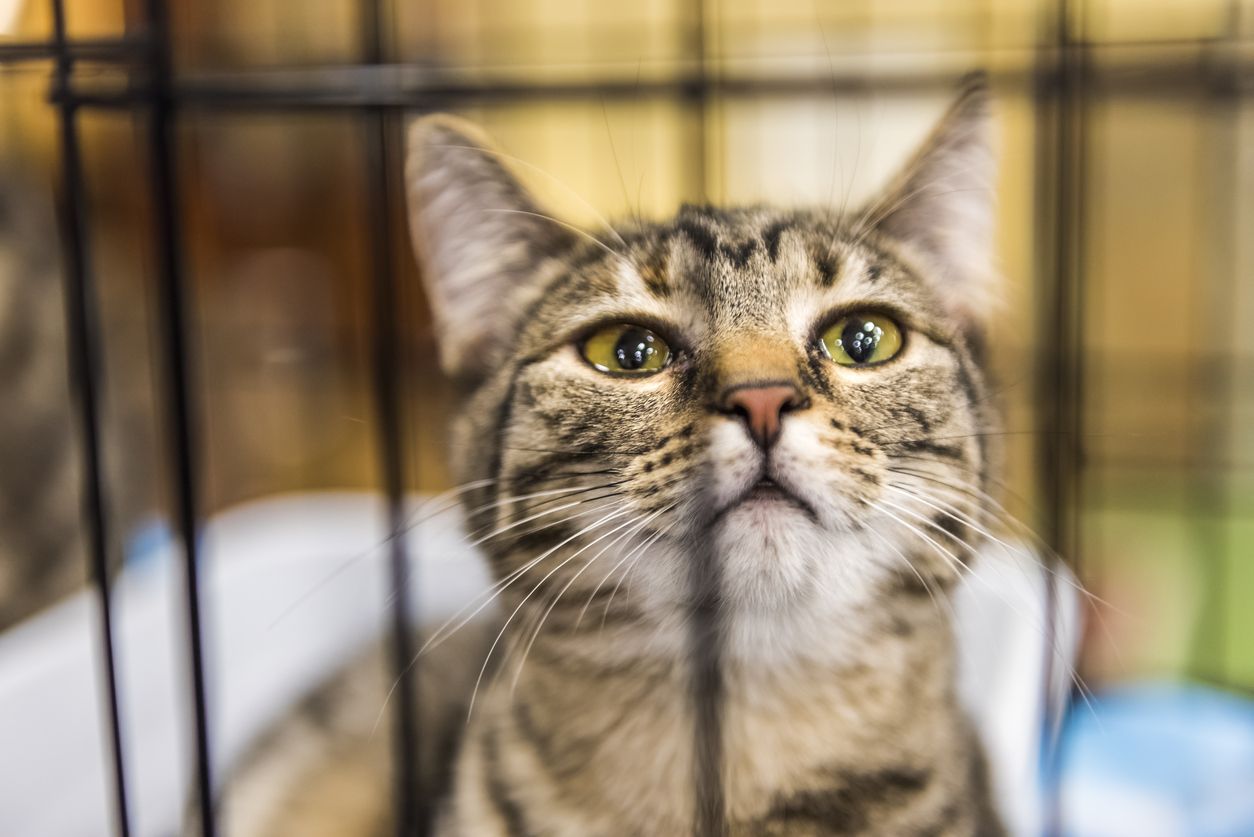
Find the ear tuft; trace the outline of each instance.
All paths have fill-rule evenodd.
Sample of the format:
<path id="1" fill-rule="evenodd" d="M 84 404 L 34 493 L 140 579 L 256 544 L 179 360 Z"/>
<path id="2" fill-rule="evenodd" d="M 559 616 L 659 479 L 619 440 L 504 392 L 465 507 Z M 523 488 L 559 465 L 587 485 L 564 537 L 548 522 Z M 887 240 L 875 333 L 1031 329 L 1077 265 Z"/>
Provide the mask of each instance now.
<path id="1" fill-rule="evenodd" d="M 964 77 L 962 91 L 923 144 L 882 195 L 864 210 L 859 223 L 873 227 L 902 244 L 920 259 L 925 270 L 953 311 L 967 321 L 983 321 L 994 298 L 997 279 L 993 246 L 995 207 L 996 154 L 992 134 L 992 119 L 987 77 L 981 72 Z"/>
<path id="2" fill-rule="evenodd" d="M 406 182 L 411 236 L 432 308 L 442 365 L 453 378 L 476 380 L 493 368 L 515 324 L 512 303 L 516 290 L 527 282 L 544 255 L 560 249 L 570 233 L 540 210 L 525 189 L 503 163 L 501 155 L 477 126 L 451 115 L 439 114 L 417 119 L 409 129 L 406 168 Z"/>

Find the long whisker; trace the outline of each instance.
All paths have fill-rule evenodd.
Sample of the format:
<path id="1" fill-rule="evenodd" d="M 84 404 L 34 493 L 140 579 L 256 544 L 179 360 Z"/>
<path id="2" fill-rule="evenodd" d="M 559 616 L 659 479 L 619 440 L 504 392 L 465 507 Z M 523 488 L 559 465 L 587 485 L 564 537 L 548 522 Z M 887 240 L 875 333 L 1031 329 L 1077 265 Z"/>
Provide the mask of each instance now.
<path id="1" fill-rule="evenodd" d="M 550 182 L 558 186 L 567 194 L 578 202 L 602 224 L 603 228 L 617 239 L 619 243 L 626 247 L 627 243 L 610 224 L 608 220 L 598 212 L 594 205 L 586 199 L 578 192 L 556 176 L 544 169 L 525 160 L 495 149 L 490 149 L 466 145 L 448 144 L 437 147 L 456 149 L 461 149 L 491 154 L 497 158 L 507 160 L 513 165 L 522 167 L 547 178 Z"/>
<path id="2" fill-rule="evenodd" d="M 994 514 L 997 520 L 1026 537 L 1033 547 L 1042 550 L 1052 563 L 1066 565 L 1065 561 L 1047 544 L 1041 536 L 988 493 L 942 480 L 932 475 L 910 469 L 889 467 L 889 471 L 934 483 L 947 493 L 968 496 Z M 1043 570 L 1068 584 L 1091 601 L 1101 604 L 1126 617 L 1131 615 L 1110 602 L 1092 593 L 1070 574 L 1060 574 L 1032 552 L 1025 549 L 1020 549 L 1016 552 L 1030 559 Z M 982 534 L 1000 543 L 1005 544 L 987 531 L 980 530 Z M 967 524 L 977 529 L 975 520 L 968 518 Z M 896 483 L 899 489 L 912 487 Z M 1014 545 L 1004 544 L 1011 549 L 1015 549 Z"/>
<path id="3" fill-rule="evenodd" d="M 548 574 L 524 596 L 505 621 L 488 650 L 480 669 L 469 703 L 467 713 L 467 723 L 469 723 L 483 678 L 493 654 L 509 626 L 518 613 L 545 580 L 554 572 L 575 556 L 571 556 Z M 606 515 L 567 538 L 546 552 L 543 557 L 550 555 L 571 542 L 607 522 L 630 512 L 630 508 L 623 508 Z M 582 547 L 575 555 L 582 551 Z"/>
<path id="4" fill-rule="evenodd" d="M 612 132 L 608 115 L 608 109 L 603 95 L 600 102 L 607 136 L 610 146 L 617 174 L 623 194 L 624 202 L 630 208 L 630 199 L 622 169 L 621 162 L 618 155 Z M 622 240 L 620 235 L 619 239 L 625 248 L 627 243 Z"/>
<path id="5" fill-rule="evenodd" d="M 418 656 L 436 647 L 458 631 L 495 600 L 505 589 L 547 557 L 547 553 L 527 562 L 491 586 L 485 594 L 487 598 L 475 608 L 475 600 L 462 608 L 433 633 L 418 651 Z M 610 503 L 594 508 L 593 512 L 601 511 L 614 505 Z M 460 617 L 458 624 L 449 629 L 450 625 Z M 473 612 L 466 615 L 466 611 L 473 608 Z M 556 523 L 565 522 L 570 517 Z M 673 508 L 673 505 L 662 511 Z M 546 524 L 543 528 L 553 524 Z M 599 498 L 589 498 L 594 500 Z"/>
<path id="6" fill-rule="evenodd" d="M 932 192 L 937 197 L 964 192 L 977 192 L 981 189 L 971 187 L 936 191 L 936 187 L 941 186 L 941 178 L 937 178 L 897 197 L 891 204 L 886 204 L 872 213 L 865 213 L 859 221 L 857 237 L 854 241 L 859 242 L 894 212 L 915 198 L 928 192 Z"/>
<path id="7" fill-rule="evenodd" d="M 938 474 L 914 470 L 906 470 L 903 465 L 912 466 L 916 469 L 926 466 L 935 466 L 944 470 L 957 470 L 976 478 L 982 483 L 997 487 L 1000 492 L 1027 508 L 1031 508 L 1032 504 L 1017 491 L 1010 483 L 978 465 L 948 458 L 898 451 L 893 451 L 890 455 L 891 459 L 897 463 L 896 467 L 888 466 L 886 470 L 920 476 L 934 482 L 938 481 Z M 959 488 L 949 480 L 940 480 L 938 484 Z M 995 498 L 985 493 L 982 497 L 995 503 Z"/>
<path id="8" fill-rule="evenodd" d="M 655 512 L 642 520 L 630 520 L 599 537 L 560 564 L 540 581 L 537 586 L 543 584 L 553 572 L 559 570 L 589 547 L 612 534 L 621 530 L 626 529 L 598 552 L 581 567 L 551 601 L 543 612 L 524 649 L 514 674 L 510 688 L 511 696 L 515 691 L 522 671 L 530 651 L 540 634 L 547 619 L 563 595 L 590 566 L 615 545 L 647 525 L 659 512 Z"/>
<path id="9" fill-rule="evenodd" d="M 463 495 L 498 483 L 496 479 L 480 479 L 465 483 L 425 499 L 411 512 L 397 532 L 373 545 L 347 557 L 285 607 L 267 626 L 267 630 L 273 630 L 309 599 L 346 572 L 359 561 L 371 556 L 389 544 L 396 537 L 405 536 L 424 523 L 459 506 Z M 559 472 L 548 475 L 537 481 L 549 482 L 559 479 L 580 476 L 594 476 L 619 473 L 611 468 L 584 472 Z M 500 504 L 528 499 L 534 496 L 540 496 L 544 492 L 537 492 L 533 495 L 516 495 L 499 499 Z M 465 512 L 467 518 L 497 504 L 493 503 L 471 509 Z M 595 490 L 595 486 L 587 488 L 557 489 L 553 491 L 580 491 Z M 393 592 L 392 599 L 398 594 Z"/>
<path id="10" fill-rule="evenodd" d="M 418 509 L 406 520 L 400 532 L 396 533 L 371 547 L 348 557 L 281 611 L 267 626 L 267 630 L 273 630 L 311 597 L 345 572 L 357 562 L 373 554 L 391 542 L 392 538 L 408 533 L 412 527 L 421 523 L 450 508 L 439 506 L 430 516 L 414 519 L 430 505 L 437 505 L 456 498 L 466 493 L 496 483 L 494 479 L 482 479 L 469 482 L 436 495 L 420 505 Z"/>
<path id="11" fill-rule="evenodd" d="M 1060 581 L 1092 603 L 1103 606 L 1093 611 L 1096 620 L 1112 649 L 1119 655 L 1119 647 L 1104 617 L 1103 608 L 1124 616 L 1131 616 L 1126 611 L 1088 590 L 1070 572 L 1060 572 L 1038 558 L 1025 547 L 1015 547 L 980 526 L 977 521 L 955 508 L 946 508 L 946 504 L 940 498 L 905 485 L 889 483 L 885 486 L 911 496 L 929 506 L 972 528 L 988 539 L 998 544 L 1008 556 L 1025 558 L 1056 581 Z M 1028 528 L 1003 509 L 1004 517 L 1002 521 Z M 1053 562 L 1062 564 L 1056 555 Z M 938 502 L 933 503 L 928 497 Z"/>
<path id="12" fill-rule="evenodd" d="M 623 583 L 631 574 L 636 565 L 646 556 L 647 550 L 665 534 L 666 530 L 662 529 L 655 533 L 647 539 L 634 551 L 636 556 L 620 577 L 604 607 L 600 626 L 598 630 L 603 631 L 613 602 L 616 595 Z"/>
<path id="13" fill-rule="evenodd" d="M 915 575 L 928 593 L 939 614 L 940 612 L 940 601 L 924 577 L 902 551 L 885 536 L 872 527 L 868 527 L 868 531 L 879 539 L 901 559 L 902 563 L 906 565 Z M 951 616 L 954 614 L 952 604 L 945 598 L 945 602 Z"/>
<path id="14" fill-rule="evenodd" d="M 590 498 L 585 498 L 567 503 L 535 513 L 516 521 L 504 525 L 474 540 L 468 545 L 472 547 L 478 546 L 506 532 L 538 519 L 591 502 L 609 497 L 620 496 L 622 492 L 609 490 L 606 494 Z"/>
<path id="15" fill-rule="evenodd" d="M 425 642 L 398 676 L 386 695 L 372 730 L 372 736 L 377 729 L 389 702 L 403 678 L 412 668 L 426 651 L 437 647 L 467 624 L 503 592 L 532 568 L 544 560 L 570 541 L 584 534 L 619 513 L 616 512 L 587 526 L 546 552 L 529 561 L 492 586 L 488 591 L 493 591 L 473 612 L 463 618 L 452 630 L 444 633 L 449 624 L 474 604 L 473 600 L 447 621 Z M 602 510 L 616 504 L 607 503 L 596 510 Z"/>
<path id="16" fill-rule="evenodd" d="M 1072 436 L 1084 439 L 1105 438 L 1153 438 L 1159 434 L 1101 433 L 1091 432 L 1075 433 L 1064 430 L 1053 431 L 1038 429 L 1018 429 L 1014 430 L 985 431 L 972 433 L 941 436 L 933 436 L 885 441 L 872 440 L 884 447 L 945 441 L 1015 436 Z"/>
<path id="17" fill-rule="evenodd" d="M 1031 615 L 1025 613 L 986 580 L 971 572 L 967 564 L 917 526 L 896 516 L 882 506 L 887 503 L 928 523 L 933 523 L 925 517 L 885 500 L 878 501 L 864 501 L 886 516 L 892 519 L 928 543 L 936 551 L 967 571 L 969 576 L 980 582 L 1008 607 L 1020 615 L 1031 619 Z M 1090 699 L 1092 692 L 1075 669 L 1068 663 L 1067 658 L 1058 644 L 1058 640 L 1055 636 L 1050 645 L 1049 651 L 1057 661 L 1067 666 L 1070 671 L 1070 677 L 1096 719 L 1097 715 Z M 1032 620 L 1036 628 L 1045 635 L 1044 626 L 1036 620 Z M 951 537 L 969 547 L 970 545 L 950 533 L 945 533 Z"/>
<path id="18" fill-rule="evenodd" d="M 883 506 L 889 506 L 917 518 L 959 541 L 965 546 L 971 546 L 953 535 L 925 516 L 904 508 L 900 505 L 882 498 L 874 503 L 878 511 L 906 526 L 946 556 L 956 565 L 969 572 L 971 568 L 950 550 L 917 527 L 902 520 L 886 510 Z"/>
<path id="19" fill-rule="evenodd" d="M 863 142 L 861 101 L 855 96 L 854 101 L 857 132 L 854 163 L 849 178 L 847 179 L 840 212 L 841 223 L 846 216 L 859 169 Z"/>
<path id="20" fill-rule="evenodd" d="M 914 490 L 907 486 L 889 482 L 885 487 L 903 494 L 907 494 L 927 506 L 974 530 L 982 536 L 998 545 L 1009 555 L 1026 557 L 1043 570 L 1069 586 L 1077 592 L 1093 601 L 1118 611 L 1113 604 L 1087 590 L 1074 579 L 1059 573 L 1044 564 L 1027 550 L 1010 544 L 979 524 L 976 520 L 956 508 L 931 501 L 925 492 Z"/>
<path id="21" fill-rule="evenodd" d="M 622 484 L 619 482 L 613 483 L 604 483 L 591 486 L 568 486 L 561 488 L 533 492 L 526 494 L 505 496 L 465 511 L 465 515 L 469 517 L 504 506 L 521 502 L 547 497 L 557 499 L 563 496 L 577 495 Z"/>
<path id="22" fill-rule="evenodd" d="M 585 562 L 553 599 L 549 604 L 548 609 L 543 612 L 523 652 L 522 660 L 519 660 L 518 669 L 514 671 L 514 680 L 509 686 L 509 694 L 514 694 L 514 690 L 518 688 L 518 678 L 523 672 L 523 666 L 527 661 L 527 657 L 544 627 L 544 623 L 562 598 L 571 587 L 600 557 L 627 538 L 634 536 L 666 509 L 660 509 L 639 521 L 633 521 L 634 525 L 610 542 Z"/>
<path id="23" fill-rule="evenodd" d="M 517 524 L 527 523 L 539 518 L 590 502 L 616 496 L 622 492 L 611 490 L 616 486 L 621 485 L 621 482 L 602 484 L 591 486 L 560 489 L 528 495 L 516 495 L 502 498 L 467 511 L 466 517 L 507 504 L 522 501 L 532 497 L 548 494 L 557 494 L 535 504 L 532 508 L 539 509 L 557 502 L 568 500 L 572 497 L 596 491 L 604 491 L 600 495 L 571 502 L 557 508 L 551 508 Z M 492 537 L 500 534 L 513 527 L 508 526 L 468 543 L 466 548 L 473 549 Z M 518 535 L 533 534 L 558 523 L 546 522 L 537 526 L 519 531 Z M 489 524 L 467 533 L 467 537 L 474 538 L 492 525 Z M 397 589 L 392 592 L 387 601 L 388 606 L 399 596 L 402 585 L 398 585 Z"/>
<path id="24" fill-rule="evenodd" d="M 467 624 L 487 607 L 512 583 L 546 558 L 552 552 L 546 552 L 535 558 L 529 560 L 500 579 L 459 610 L 435 631 L 418 650 L 415 660 L 429 649 L 437 647 Z M 609 502 L 589 510 L 593 514 L 617 506 L 618 502 Z M 559 525 L 575 519 L 586 512 L 582 512 L 554 522 L 548 525 Z M 445 629 L 460 618 L 459 623 L 445 634 Z M 475 602 L 481 596 L 486 596 L 485 600 L 475 608 Z M 472 607 L 474 611 L 461 618 Z"/>
<path id="25" fill-rule="evenodd" d="M 583 237 L 603 250 L 608 254 L 629 266 L 634 266 L 628 257 L 608 246 L 603 240 L 576 226 L 540 212 L 525 210 L 500 208 L 480 210 L 484 212 L 507 214 L 518 214 L 530 216 L 550 221 L 556 225 L 563 227 Z"/>
<path id="26" fill-rule="evenodd" d="M 578 500 L 572 499 L 596 492 L 606 492 L 606 496 L 612 496 L 627 480 L 621 480 L 612 482 L 581 486 L 571 486 L 529 505 L 526 510 L 531 516 L 526 519 L 511 521 L 516 527 L 564 509 L 596 498 L 584 497 Z M 466 513 L 466 517 L 470 518 L 483 512 L 516 504 L 531 498 L 529 494 L 502 498 Z M 501 525 L 494 521 L 485 524 L 467 533 L 467 537 L 473 539 L 470 546 L 478 546 L 480 537 L 486 540 L 509 529 L 491 530 Z"/>
<path id="27" fill-rule="evenodd" d="M 609 571 L 595 586 L 580 611 L 579 615 L 571 629 L 572 632 L 577 630 L 585 617 L 590 606 L 606 583 L 622 565 L 637 555 L 657 540 L 667 530 L 663 529 L 651 535 L 646 537 L 645 541 L 629 550 Z M 679 505 L 678 501 L 669 504 L 658 511 L 659 515 L 669 512 Z M 633 532 L 632 537 L 636 536 L 637 532 Z"/>

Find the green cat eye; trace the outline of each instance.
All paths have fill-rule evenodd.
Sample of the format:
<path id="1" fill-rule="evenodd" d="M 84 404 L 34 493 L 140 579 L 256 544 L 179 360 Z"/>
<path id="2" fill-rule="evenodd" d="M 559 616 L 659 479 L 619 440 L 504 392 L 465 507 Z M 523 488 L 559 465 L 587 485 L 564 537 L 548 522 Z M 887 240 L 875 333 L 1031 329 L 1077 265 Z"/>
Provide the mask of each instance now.
<path id="1" fill-rule="evenodd" d="M 604 372 L 631 375 L 646 375 L 660 371 L 667 365 L 671 357 L 671 351 L 667 343 L 656 333 L 644 327 L 632 324 L 615 324 L 600 329 L 587 338 L 580 347 L 583 357 L 597 369 Z"/>
<path id="2" fill-rule="evenodd" d="M 895 322 L 884 315 L 872 313 L 856 313 L 839 320 L 825 330 L 820 339 L 822 347 L 835 362 L 844 366 L 867 366 L 882 363 L 897 355 L 902 345 L 901 331 Z"/>

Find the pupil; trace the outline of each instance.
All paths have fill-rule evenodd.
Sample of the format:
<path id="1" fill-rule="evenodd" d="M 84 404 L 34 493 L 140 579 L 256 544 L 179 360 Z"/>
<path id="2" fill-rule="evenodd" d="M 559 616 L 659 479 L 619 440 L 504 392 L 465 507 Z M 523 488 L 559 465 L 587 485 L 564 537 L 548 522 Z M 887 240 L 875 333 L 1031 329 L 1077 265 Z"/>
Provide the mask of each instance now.
<path id="1" fill-rule="evenodd" d="M 627 370 L 635 370 L 641 368 L 656 351 L 653 346 L 654 338 L 652 334 L 640 330 L 630 329 L 623 333 L 615 347 L 615 354 L 620 367 Z"/>
<path id="2" fill-rule="evenodd" d="M 843 330 L 841 334 L 841 345 L 852 360 L 857 363 L 868 362 L 873 355 L 882 335 L 882 330 L 869 321 L 855 321 L 849 323 Z"/>

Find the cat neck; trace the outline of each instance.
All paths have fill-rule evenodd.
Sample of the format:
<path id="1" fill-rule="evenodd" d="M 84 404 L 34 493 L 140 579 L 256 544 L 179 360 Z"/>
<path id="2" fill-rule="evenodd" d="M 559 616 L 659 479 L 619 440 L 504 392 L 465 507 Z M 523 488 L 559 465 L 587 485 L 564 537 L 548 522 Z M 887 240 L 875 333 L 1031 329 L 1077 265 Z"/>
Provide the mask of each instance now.
<path id="1" fill-rule="evenodd" d="M 927 598 L 887 602 L 881 617 L 856 635 L 846 630 L 839 639 L 852 647 L 832 650 L 813 638 L 807 651 L 775 656 L 730 654 L 720 663 L 722 744 L 729 815 L 736 821 L 751 821 L 800 792 L 830 791 L 833 782 L 856 783 L 866 776 L 924 777 L 972 759 L 968 725 L 953 694 L 953 637 L 944 608 Z M 531 764 L 559 797 L 581 800 L 577 809 L 615 812 L 645 833 L 682 832 L 690 820 L 693 739 L 691 669 L 686 654 L 643 653 L 665 647 L 683 648 L 683 636 L 672 637 L 669 647 L 654 627 L 652 642 L 622 626 L 599 637 L 557 633 L 537 637 L 520 672 L 506 663 L 485 702 L 481 731 L 516 743 L 515 760 Z"/>

